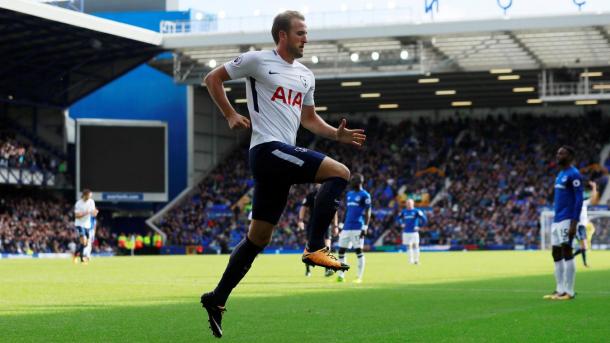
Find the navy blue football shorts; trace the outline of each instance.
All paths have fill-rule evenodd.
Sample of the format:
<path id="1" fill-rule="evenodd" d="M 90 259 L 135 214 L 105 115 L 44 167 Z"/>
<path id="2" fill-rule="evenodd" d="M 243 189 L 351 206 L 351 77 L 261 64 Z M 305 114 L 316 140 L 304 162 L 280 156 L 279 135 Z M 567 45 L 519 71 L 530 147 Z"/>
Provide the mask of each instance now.
<path id="1" fill-rule="evenodd" d="M 76 226 L 75 228 L 78 236 L 81 237 L 85 236 L 88 240 L 89 238 L 89 229 L 80 226 Z"/>
<path id="2" fill-rule="evenodd" d="M 255 182 L 254 187 L 252 214 L 253 219 L 266 221 L 276 225 L 285 207 L 290 188 L 294 184 L 313 183 L 317 172 L 322 161 L 326 156 L 318 152 L 302 148 L 275 141 L 260 144 L 251 148 L 249 152 L 249 164 Z"/>

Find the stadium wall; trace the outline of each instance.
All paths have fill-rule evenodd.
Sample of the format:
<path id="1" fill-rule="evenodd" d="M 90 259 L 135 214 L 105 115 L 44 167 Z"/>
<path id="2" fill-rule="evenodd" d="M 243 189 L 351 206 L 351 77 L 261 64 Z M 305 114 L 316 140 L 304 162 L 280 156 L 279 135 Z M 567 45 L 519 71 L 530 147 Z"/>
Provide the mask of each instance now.
<path id="1" fill-rule="evenodd" d="M 187 86 L 175 84 L 171 77 L 149 66 L 144 64 L 105 86 L 73 105 L 70 109 L 70 117 L 74 119 L 90 118 L 97 119 L 150 120 L 160 120 L 168 123 L 168 147 L 169 201 L 178 195 L 187 185 L 187 165 L 188 161 L 187 146 L 187 138 L 189 130 L 187 119 Z M 154 11 L 147 12 L 99 13 L 93 14 L 101 17 L 157 31 L 161 20 L 189 19 L 190 12 L 166 12 Z M 166 58 L 172 56 L 166 53 L 156 58 Z"/>
<path id="2" fill-rule="evenodd" d="M 249 135 L 249 131 L 245 130 L 238 130 L 234 131 L 230 130 L 226 121 L 212 100 L 208 93 L 207 88 L 203 87 L 196 87 L 192 86 L 193 104 L 193 133 L 194 137 L 193 142 L 193 173 L 195 182 L 208 173 L 215 165 L 223 160 L 236 146 L 240 141 L 248 139 Z"/>

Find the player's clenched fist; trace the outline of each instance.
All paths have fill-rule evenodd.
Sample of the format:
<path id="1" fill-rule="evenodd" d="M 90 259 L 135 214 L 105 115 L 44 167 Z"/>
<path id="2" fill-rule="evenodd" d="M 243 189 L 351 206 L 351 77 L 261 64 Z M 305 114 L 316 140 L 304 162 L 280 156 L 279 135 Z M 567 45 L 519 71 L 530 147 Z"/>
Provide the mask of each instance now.
<path id="1" fill-rule="evenodd" d="M 232 114 L 234 115 L 229 116 L 226 118 L 228 122 L 230 129 L 239 129 L 243 128 L 248 129 L 250 128 L 250 121 L 248 118 L 237 113 Z"/>

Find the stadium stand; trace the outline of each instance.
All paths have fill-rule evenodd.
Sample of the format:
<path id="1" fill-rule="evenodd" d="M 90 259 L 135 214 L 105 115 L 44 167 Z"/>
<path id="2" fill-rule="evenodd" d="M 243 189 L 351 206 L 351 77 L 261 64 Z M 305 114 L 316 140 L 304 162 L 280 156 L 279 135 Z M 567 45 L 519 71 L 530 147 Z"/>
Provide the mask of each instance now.
<path id="1" fill-rule="evenodd" d="M 35 253 L 63 253 L 72 252 L 75 248 L 77 239 L 73 224 L 73 219 L 70 215 L 73 211 L 73 205 L 67 202 L 60 197 L 54 197 L 38 192 L 15 192 L 5 191 L 0 198 L 0 253 L 21 254 L 31 255 Z M 114 251 L 116 244 L 116 237 L 103 222 L 96 227 L 96 240 L 93 246 L 93 253 Z"/>
<path id="2" fill-rule="evenodd" d="M 6 133 L 0 135 L 0 167 L 21 168 L 46 171 L 54 173 L 58 172 L 61 162 L 57 157 L 43 152 L 33 145 L 27 142 L 18 139 L 13 135 Z"/>
<path id="3" fill-rule="evenodd" d="M 167 236 L 168 243 L 176 245 L 201 245 L 220 251 L 226 251 L 240 241 L 246 231 L 247 225 L 247 213 L 243 213 L 243 206 L 236 206 L 237 201 L 241 199 L 253 185 L 247 163 L 247 152 L 249 142 L 245 142 L 238 147 L 197 185 L 196 191 L 187 199 L 168 211 L 158 222 L 159 227 Z M 307 146 L 313 143 L 313 135 L 303 130 L 299 134 L 299 146 Z M 300 192 L 305 192 L 293 189 L 291 193 Z M 279 246 L 285 246 L 283 238 Z M 286 221 L 283 217 L 280 226 Z M 278 242 L 274 238 L 273 245 Z"/>
<path id="4" fill-rule="evenodd" d="M 550 203 L 554 150 L 558 144 L 568 142 L 584 153 L 579 160 L 579 168 L 602 187 L 606 186 L 610 157 L 600 164 L 598 153 L 608 136 L 608 122 L 602 123 L 600 113 L 589 113 L 583 118 L 552 115 L 547 117 L 521 115 L 508 118 L 494 117 L 480 119 L 406 120 L 396 124 L 372 118 L 358 126 L 366 128 L 369 139 L 367 145 L 356 154 L 352 149 L 323 140 L 305 139 L 298 145 L 314 147 L 366 176 L 365 188 L 373 195 L 374 214 L 367 243 L 369 247 L 377 243 L 397 244 L 399 239 L 394 223 L 394 216 L 401 202 L 408 196 L 431 212 L 431 224 L 422 234 L 422 244 L 480 245 L 515 245 L 538 246 L 538 209 Z M 18 31 L 19 44 L 14 51 L 30 48 L 36 37 L 52 33 L 66 39 L 59 45 L 40 40 L 40 45 L 62 58 L 57 67 L 85 76 L 68 78 L 69 82 L 53 76 L 54 68 L 35 69 L 30 66 L 54 66 L 35 54 L 20 58 L 18 54 L 2 56 L 7 65 L 23 64 L 23 70 L 18 69 L 2 81 L 3 96 L 9 104 L 26 103 L 66 108 L 89 93 L 166 49 L 187 52 L 177 57 L 184 58 L 184 80 L 195 77 L 200 84 L 201 73 L 209 71 L 208 65 L 188 69 L 190 63 L 207 63 L 205 58 L 187 60 L 198 51 L 188 44 L 219 44 L 194 38 L 193 43 L 181 42 L 182 37 L 168 37 L 162 48 L 160 35 L 91 17 L 86 25 L 68 25 L 64 20 L 49 27 L 48 22 L 59 18 L 79 22 L 81 15 L 33 5 L 11 3 L 0 11 L 0 16 L 17 27 L 27 25 L 34 29 Z M 252 183 L 247 165 L 246 146 L 242 145 L 198 184 L 196 193 L 169 211 L 157 222 L 173 245 L 198 245 L 218 251 L 227 251 L 241 239 L 247 228 L 245 204 Z M 71 203 L 26 197 L 12 198 L 3 195 L 1 251 L 68 251 Z M 481 88 L 474 99 L 478 107 L 492 106 L 504 108 L 523 105 L 528 96 L 503 89 L 500 82 L 491 88 L 488 78 L 497 79 L 487 69 L 487 64 L 472 65 L 474 59 L 451 55 L 450 47 L 457 42 L 464 47 L 472 46 L 477 37 L 452 37 L 467 34 L 458 30 L 449 36 L 428 32 L 421 53 L 429 53 L 436 66 L 429 71 L 444 74 L 445 86 L 466 81 Z M 25 139 L 0 132 L 0 167 L 35 168 L 54 172 L 62 170 L 63 158 L 44 152 L 30 137 Z M 418 79 L 418 75 L 404 76 L 403 81 L 388 82 L 381 73 L 353 92 L 360 93 L 370 87 L 381 87 L 383 94 L 393 94 L 400 107 L 413 109 L 448 108 L 450 100 L 441 105 L 435 93 L 422 86 L 408 96 L 394 90 Z M 310 189 L 305 186 L 294 186 L 286 210 L 270 243 L 271 248 L 300 249 L 305 241 L 304 233 L 296 231 L 296 216 L 301 200 Z M 321 81 L 317 87 L 320 103 L 331 104 L 340 100 L 345 109 L 360 112 L 377 110 L 377 103 L 366 104 L 325 90 L 338 88 L 333 78 Z M 506 33 L 490 23 L 483 31 L 515 43 L 503 64 L 510 65 L 511 57 L 538 47 L 528 32 Z M 556 71 L 560 77 L 564 66 L 528 57 L 529 63 L 513 65 L 515 69 L 523 68 L 518 85 L 535 84 L 539 78 L 538 67 L 562 68 Z M 382 60 L 388 71 L 404 69 L 403 60 L 396 53 Z M 566 44 L 560 32 L 548 32 L 540 38 L 559 45 Z M 577 27 L 590 27 L 605 19 L 580 16 Z M 243 93 L 243 87 L 232 84 L 231 101 Z M 344 57 L 347 68 L 339 71 L 349 74 L 359 71 Z M 50 237 L 44 238 L 32 229 L 33 225 L 48 231 Z M 559 18 L 546 18 L 553 25 L 565 26 Z M 90 39 L 81 40 L 74 32 L 88 32 Z M 537 21 L 523 19 L 525 26 L 538 27 Z M 324 73 L 337 73 L 321 64 L 317 67 Z M 20 85 L 18 93 L 7 93 L 14 83 Z M 38 203 L 50 208 L 41 213 L 35 208 Z M 599 37 L 595 33 L 587 44 L 595 45 Z M 113 72 L 96 75 L 103 66 Z M 252 48 L 264 48 L 265 44 L 254 42 Z M 225 52 L 232 57 L 242 48 Z M 205 55 L 214 49 L 200 47 Z M 583 132 L 577 137 L 568 136 L 571 132 Z M 347 57 L 351 50 L 346 49 L 339 52 Z M 480 50 L 481 60 L 485 60 L 485 51 Z M 77 62 L 83 59 L 89 61 L 87 65 Z M 409 44 L 410 52 L 419 49 Z M 179 73 L 180 68 L 165 68 Z M 574 75 L 565 81 L 576 82 Z M 79 91 L 66 93 L 67 88 Z"/>
<path id="5" fill-rule="evenodd" d="M 610 226 L 610 218 L 604 217 L 606 218 L 599 218 L 595 223 L 597 229 L 592 239 L 592 244 L 596 245 L 597 244 L 606 244 L 610 239 L 610 229 L 608 229 Z"/>
<path id="6" fill-rule="evenodd" d="M 579 168 L 587 180 L 595 181 L 603 186 L 606 182 L 606 172 L 599 164 L 600 142 L 606 141 L 609 133 L 608 125 L 602 125 L 600 113 L 590 113 L 583 117 L 549 117 L 515 116 L 509 119 L 493 118 L 477 121 L 468 121 L 466 135 L 454 148 L 453 156 L 448 159 L 446 171 L 451 182 L 446 199 L 434 207 L 430 228 L 424 233 L 424 243 L 474 244 L 479 246 L 512 245 L 539 246 L 539 207 L 552 204 L 553 181 L 556 174 L 555 151 L 562 144 L 570 144 L 576 148 Z"/>
<path id="7" fill-rule="evenodd" d="M 484 247 L 521 245 L 535 247 L 539 245 L 539 208 L 552 203 L 552 184 L 556 166 L 554 161 L 555 149 L 561 144 L 572 144 L 579 153 L 578 166 L 587 178 L 603 186 L 607 183 L 607 169 L 599 163 L 599 153 L 603 143 L 610 135 L 610 126 L 597 111 L 581 116 L 563 116 L 553 113 L 547 116 L 520 115 L 449 119 L 433 122 L 427 120 L 403 121 L 394 125 L 372 118 L 364 125 L 369 138 L 367 144 L 359 153 L 325 140 L 314 141 L 315 148 L 343 162 L 354 172 L 366 175 L 365 188 L 373 195 L 374 213 L 367 242 L 369 246 L 385 233 L 381 243 L 389 245 L 400 244 L 400 237 L 394 225 L 394 217 L 402 200 L 409 196 L 419 200 L 419 205 L 427 207 L 430 200 L 438 196 L 437 202 L 430 207 L 430 225 L 422 233 L 422 244 L 476 245 Z M 246 163 L 240 156 L 246 153 L 243 145 L 199 184 L 199 193 L 166 214 L 159 224 L 169 237 L 169 244 L 200 244 L 225 250 L 239 241 L 246 229 L 246 219 L 234 206 L 251 185 Z M 305 241 L 304 234 L 296 230 L 298 208 L 309 188 L 294 185 L 285 211 L 270 244 L 272 249 L 300 249 Z"/>
<path id="8" fill-rule="evenodd" d="M 160 46 L 162 38 L 158 33 L 136 27 L 47 5 L 50 1 L 5 1 L 0 4 L 0 40 L 6 48 L 0 56 L 0 63 L 6 69 L 0 81 L 0 250 L 2 256 L 11 254 L 64 253 L 75 249 L 76 236 L 72 218 L 74 195 L 75 157 L 74 152 L 64 148 L 70 145 L 69 132 L 70 122 L 66 121 L 65 110 L 94 91 L 125 74 L 165 50 Z M 103 220 L 98 227 L 94 252 L 115 251 L 116 237 Z M 47 132 L 57 133 L 58 141 L 48 140 Z M 49 115 L 59 115 L 58 120 L 49 120 Z"/>

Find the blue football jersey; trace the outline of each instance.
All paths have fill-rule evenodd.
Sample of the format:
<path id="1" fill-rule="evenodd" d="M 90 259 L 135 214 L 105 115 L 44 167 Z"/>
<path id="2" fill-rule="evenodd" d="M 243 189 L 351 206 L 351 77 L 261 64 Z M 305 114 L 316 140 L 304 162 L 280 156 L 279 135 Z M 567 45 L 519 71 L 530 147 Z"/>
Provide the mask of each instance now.
<path id="1" fill-rule="evenodd" d="M 415 208 L 410 210 L 405 208 L 399 213 L 397 220 L 398 224 L 403 228 L 403 233 L 413 233 L 417 231 L 421 227 L 426 225 L 428 221 L 426 215 L 422 210 Z"/>
<path id="2" fill-rule="evenodd" d="M 583 192 L 582 177 L 578 170 L 573 166 L 572 166 L 561 171 L 555 180 L 554 187 L 554 222 L 560 222 L 564 220 L 579 220 L 583 204 Z"/>
<path id="3" fill-rule="evenodd" d="M 349 191 L 346 196 L 347 200 L 347 207 L 345 216 L 345 220 L 343 230 L 361 230 L 365 223 L 365 218 L 367 210 L 371 207 L 371 197 L 369 193 L 363 189 L 359 191 Z"/>

